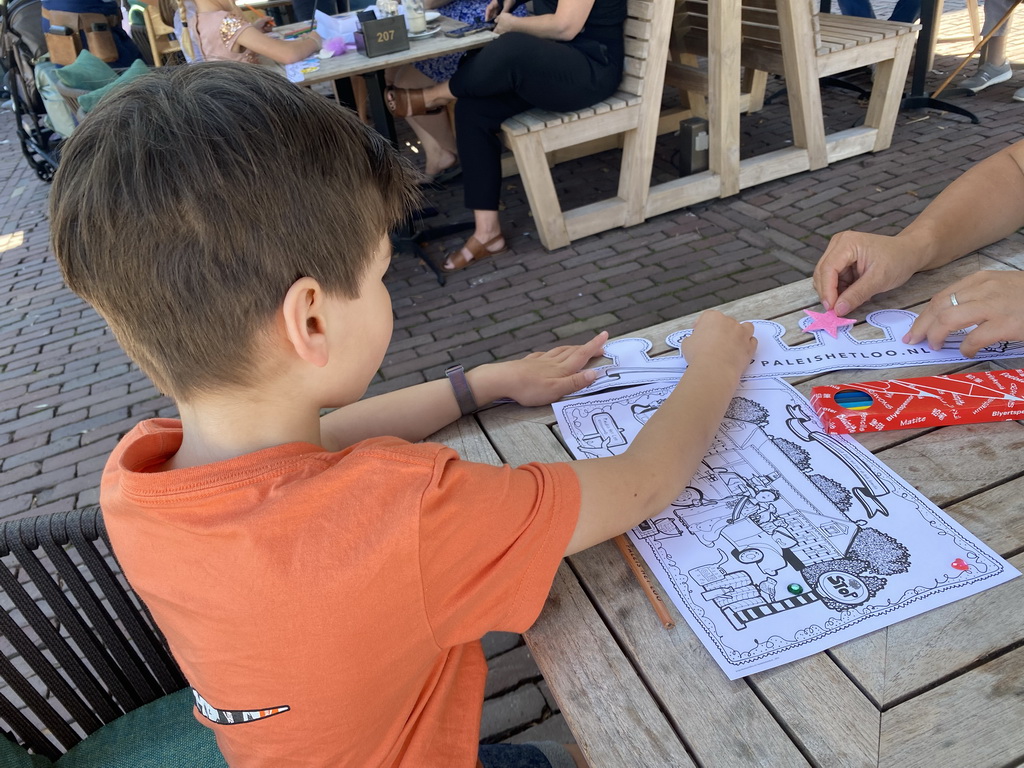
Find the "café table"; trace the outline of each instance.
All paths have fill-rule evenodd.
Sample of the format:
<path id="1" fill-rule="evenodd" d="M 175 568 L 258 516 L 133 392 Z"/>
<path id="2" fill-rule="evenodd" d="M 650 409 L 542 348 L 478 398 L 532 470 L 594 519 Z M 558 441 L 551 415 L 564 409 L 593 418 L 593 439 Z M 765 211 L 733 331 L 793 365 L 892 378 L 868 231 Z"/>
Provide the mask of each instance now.
<path id="1" fill-rule="evenodd" d="M 427 37 L 411 39 L 409 49 L 370 58 L 360 51 L 351 50 L 342 55 L 321 60 L 317 70 L 306 74 L 300 85 L 309 86 L 327 82 L 331 83 L 339 103 L 356 108 L 350 78 L 362 76 L 366 82 L 371 117 L 376 130 L 398 147 L 398 140 L 394 119 L 384 100 L 386 69 L 444 55 L 463 52 L 481 47 L 497 37 L 494 32 L 487 30 L 458 38 L 445 36 L 444 32 L 460 27 L 462 23 L 442 15 L 436 22 L 440 27 L 436 33 Z M 393 235 L 396 250 L 409 252 L 429 267 L 442 286 L 446 282 L 444 273 L 422 249 L 422 244 L 471 228 L 473 224 L 472 220 L 468 220 L 413 231 L 412 222 Z M 279 31 L 285 34 L 309 28 L 307 22 L 282 27 Z M 413 218 L 419 220 L 436 215 L 437 209 L 429 207 L 418 212 Z M 269 62 L 267 66 L 285 76 L 284 66 Z"/>
<path id="2" fill-rule="evenodd" d="M 367 57 L 362 51 L 350 50 L 343 55 L 321 60 L 318 70 L 305 75 L 300 84 L 310 86 L 326 82 L 332 83 L 340 100 L 352 106 L 351 89 L 347 79 L 361 75 L 366 81 L 372 119 L 378 131 L 397 144 L 394 119 L 384 102 L 385 70 L 391 68 L 448 54 L 459 53 L 481 47 L 498 36 L 491 31 L 483 31 L 459 38 L 448 37 L 443 33 L 461 26 L 461 22 L 442 16 L 436 21 L 441 28 L 432 36 L 410 40 L 409 49 L 374 57 Z M 279 31 L 285 34 L 307 29 L 308 22 L 282 27 Z M 266 65 L 284 75 L 284 66 L 272 63 Z"/>
<path id="3" fill-rule="evenodd" d="M 571 730 L 593 768 L 859 766 L 898 768 L 990 767 L 1024 765 L 1024 577 L 795 662 L 730 682 L 659 588 L 676 627 L 666 631 L 616 547 L 609 541 L 566 559 L 559 568 L 550 597 L 526 640 Z M 875 433 L 856 438 L 895 471 L 1020 570 L 1024 566 L 1024 479 L 1021 475 L 1024 427 L 1019 421 Z M 525 408 L 514 404 L 498 406 L 463 419 L 435 436 L 471 460 L 515 464 L 572 460 L 559 440 L 551 408 Z M 875 309 L 897 307 L 918 310 L 937 290 L 978 269 L 1024 270 L 1024 254 L 971 256 L 914 278 L 855 312 L 858 318 Z M 797 323 L 804 308 L 821 308 L 808 279 L 719 306 L 737 319 L 772 319 L 788 328 L 787 343 L 801 341 Z M 694 326 L 696 312 L 632 333 L 653 343 L 652 355 L 670 353 L 664 339 L 670 332 Z M 789 381 L 806 396 L 813 385 L 879 379 L 879 372 L 847 370 Z M 902 368 L 889 375 L 904 377 L 986 369 L 993 363 Z M 1000 367 L 1024 368 L 1024 360 L 1003 360 Z M 867 335 L 874 329 L 859 322 L 853 334 Z"/>

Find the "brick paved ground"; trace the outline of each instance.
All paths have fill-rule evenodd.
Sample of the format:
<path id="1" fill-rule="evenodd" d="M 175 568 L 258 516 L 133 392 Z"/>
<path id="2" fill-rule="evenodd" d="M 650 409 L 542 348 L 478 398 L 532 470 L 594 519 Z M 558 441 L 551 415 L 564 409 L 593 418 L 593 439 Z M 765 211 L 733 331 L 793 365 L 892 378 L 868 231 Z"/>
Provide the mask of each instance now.
<path id="1" fill-rule="evenodd" d="M 504 221 L 511 251 L 451 277 L 443 289 L 411 256 L 398 257 L 387 280 L 394 299 L 395 338 L 371 392 L 381 392 L 436 377 L 451 360 L 471 365 L 513 357 L 544 345 L 579 340 L 605 327 L 614 335 L 806 277 L 832 234 L 847 228 L 892 234 L 966 167 L 1020 137 L 1024 105 L 1009 100 L 1015 88 L 1024 85 L 1024 74 L 964 101 L 983 120 L 978 126 L 938 113 L 901 113 L 891 150 L 752 188 L 735 197 L 660 216 L 641 225 L 580 240 L 554 254 L 545 252 L 533 234 L 531 218 L 517 177 L 506 180 Z M 0 519 L 61 510 L 96 502 L 99 469 L 118 438 L 139 419 L 176 414 L 172 403 L 158 393 L 120 351 L 99 317 L 63 287 L 47 244 L 46 185 L 36 180 L 19 154 L 10 113 L 0 116 L 0 403 Z M 492 670 L 482 736 L 490 740 L 570 736 L 519 636 L 495 635 L 486 642 Z M 569 206 L 615 188 L 617 154 L 613 152 L 560 166 L 556 183 Z M 742 121 L 743 156 L 786 145 L 789 122 L 784 98 Z M 824 96 L 832 129 L 852 126 L 865 109 L 846 93 L 828 90 Z M 964 40 L 940 43 L 931 82 L 934 88 L 971 47 Z M 461 187 L 432 192 L 431 201 L 443 211 L 437 222 L 462 220 Z M 943 17 L 942 38 L 966 36 L 966 14 L 956 9 Z M 673 178 L 671 137 L 659 141 L 657 180 Z M 452 238 L 431 248 L 434 259 L 461 240 Z M 1024 40 L 1015 35 L 1014 60 L 1024 62 Z"/>

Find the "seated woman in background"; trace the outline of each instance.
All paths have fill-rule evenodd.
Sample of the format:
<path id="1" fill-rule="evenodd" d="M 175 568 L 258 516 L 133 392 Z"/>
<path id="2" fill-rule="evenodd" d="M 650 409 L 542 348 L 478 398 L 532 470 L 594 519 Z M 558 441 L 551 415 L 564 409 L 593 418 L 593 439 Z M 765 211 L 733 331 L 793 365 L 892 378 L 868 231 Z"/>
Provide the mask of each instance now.
<path id="1" fill-rule="evenodd" d="M 465 56 L 450 80 L 417 91 L 391 87 L 386 95 L 389 108 L 397 116 L 421 115 L 436 111 L 455 99 L 455 120 L 458 154 L 464 169 L 465 203 L 474 212 L 475 230 L 463 248 L 450 254 L 442 268 L 451 273 L 506 249 L 498 214 L 501 180 L 501 143 L 498 134 L 502 121 L 533 106 L 556 112 L 580 109 L 610 96 L 620 85 L 624 60 L 623 26 L 626 16 L 626 0 L 534 0 L 535 16 L 512 16 L 515 0 L 505 0 L 502 7 L 494 0 L 486 7 L 485 18 L 495 21 L 498 38 L 479 50 Z"/>
<path id="2" fill-rule="evenodd" d="M 430 181 L 441 184 L 456 178 L 461 174 L 455 137 L 448 115 L 444 111 L 431 115 L 409 116 L 407 120 L 419 139 L 425 155 L 425 173 Z M 456 71 L 463 54 L 457 53 L 417 62 L 397 68 L 392 75 L 391 82 L 397 87 L 404 89 L 422 89 L 451 79 Z M 438 10 L 445 16 L 465 24 L 478 21 L 484 4 L 479 0 L 427 0 L 424 4 L 427 10 Z M 525 17 L 527 8 L 523 5 L 513 10 L 513 15 Z"/>
<path id="3" fill-rule="evenodd" d="M 257 63 L 257 53 L 282 64 L 299 62 L 318 52 L 322 46 L 322 40 L 315 31 L 290 40 L 276 38 L 266 34 L 271 26 L 271 21 L 267 16 L 256 22 L 249 22 L 242 18 L 232 0 L 194 0 L 195 16 L 190 15 L 193 46 L 197 60 L 213 61 L 217 60 L 238 61 Z"/>

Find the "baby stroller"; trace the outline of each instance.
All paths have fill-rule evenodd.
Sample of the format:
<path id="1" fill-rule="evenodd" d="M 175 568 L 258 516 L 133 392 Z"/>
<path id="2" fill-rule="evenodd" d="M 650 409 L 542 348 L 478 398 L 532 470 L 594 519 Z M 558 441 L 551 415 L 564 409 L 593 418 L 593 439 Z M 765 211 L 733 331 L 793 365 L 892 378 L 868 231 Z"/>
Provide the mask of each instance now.
<path id="1" fill-rule="evenodd" d="M 3 71 L 3 83 L 9 93 L 15 117 L 17 135 L 24 155 L 39 178 L 47 182 L 51 180 L 58 164 L 59 148 L 63 138 L 49 126 L 44 104 L 36 85 L 35 68 L 39 60 L 47 51 L 41 24 L 41 0 L 0 0 L 0 65 Z"/>

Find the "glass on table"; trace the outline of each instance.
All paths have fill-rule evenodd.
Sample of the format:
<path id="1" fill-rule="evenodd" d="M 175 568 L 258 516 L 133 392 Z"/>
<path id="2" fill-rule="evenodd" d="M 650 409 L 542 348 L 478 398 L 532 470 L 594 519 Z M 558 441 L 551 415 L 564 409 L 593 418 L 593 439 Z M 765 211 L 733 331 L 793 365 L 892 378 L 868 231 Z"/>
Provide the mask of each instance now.
<path id="1" fill-rule="evenodd" d="M 411 34 L 423 34 L 426 30 L 426 21 L 424 4 L 423 0 L 405 0 L 404 5 L 407 26 Z"/>

